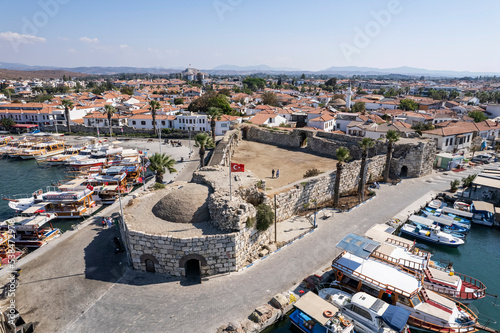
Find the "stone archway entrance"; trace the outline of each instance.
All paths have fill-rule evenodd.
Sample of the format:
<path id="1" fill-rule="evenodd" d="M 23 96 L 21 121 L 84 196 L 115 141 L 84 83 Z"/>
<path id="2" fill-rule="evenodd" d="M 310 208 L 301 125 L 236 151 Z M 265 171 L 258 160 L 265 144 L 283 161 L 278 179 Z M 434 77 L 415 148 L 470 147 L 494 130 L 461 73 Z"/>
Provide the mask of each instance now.
<path id="1" fill-rule="evenodd" d="M 299 134 L 300 144 L 300 148 L 305 148 L 307 145 L 307 137 L 306 133 L 302 132 Z"/>
<path id="2" fill-rule="evenodd" d="M 400 176 L 401 178 L 406 177 L 407 177 L 408 173 L 408 168 L 406 165 L 401 168 Z"/>
<path id="3" fill-rule="evenodd" d="M 150 254 L 142 254 L 140 258 L 141 263 L 143 263 L 145 268 L 146 272 L 155 273 L 156 273 L 156 269 L 159 264 L 158 260 L 152 255 Z"/>
<path id="4" fill-rule="evenodd" d="M 198 254 L 190 254 L 181 258 L 179 263 L 179 267 L 184 268 L 185 273 L 185 277 L 191 282 L 196 283 L 201 283 L 202 267 L 207 265 L 206 259 L 202 256 Z"/>
<path id="5" fill-rule="evenodd" d="M 185 264 L 185 276 L 186 278 L 195 282 L 201 283 L 201 264 L 199 260 L 195 259 L 189 259 Z"/>
<path id="6" fill-rule="evenodd" d="M 146 272 L 154 273 L 156 272 L 155 267 L 155 266 L 154 262 L 150 259 L 147 259 L 145 260 Z"/>

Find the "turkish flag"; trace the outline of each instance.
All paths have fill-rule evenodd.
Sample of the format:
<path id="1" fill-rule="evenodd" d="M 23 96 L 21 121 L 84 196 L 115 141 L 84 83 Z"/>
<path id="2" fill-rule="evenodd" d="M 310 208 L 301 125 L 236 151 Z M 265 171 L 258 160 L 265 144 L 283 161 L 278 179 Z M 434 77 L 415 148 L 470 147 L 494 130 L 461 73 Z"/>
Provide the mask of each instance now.
<path id="1" fill-rule="evenodd" d="M 87 186 L 87 190 L 88 189 L 92 191 L 93 189 L 93 188 L 89 183 Z"/>
<path id="2" fill-rule="evenodd" d="M 246 171 L 244 169 L 244 164 L 231 163 L 231 172 L 242 172 Z"/>

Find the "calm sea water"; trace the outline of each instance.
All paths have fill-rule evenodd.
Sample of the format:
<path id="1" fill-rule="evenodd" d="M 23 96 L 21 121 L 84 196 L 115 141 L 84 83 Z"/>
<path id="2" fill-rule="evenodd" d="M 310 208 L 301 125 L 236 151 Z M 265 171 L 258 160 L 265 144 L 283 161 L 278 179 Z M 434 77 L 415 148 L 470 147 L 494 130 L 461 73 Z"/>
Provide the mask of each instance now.
<path id="1" fill-rule="evenodd" d="M 465 244 L 456 249 L 450 249 L 445 247 L 419 244 L 418 247 L 433 254 L 432 259 L 443 262 L 452 262 L 455 271 L 475 278 L 484 283 L 487 287 L 486 293 L 500 296 L 500 230 L 477 225 L 473 225 L 467 237 Z M 484 319 L 490 318 L 496 320 L 496 324 L 490 323 L 486 325 L 495 329 L 500 329 L 500 301 L 488 296 L 480 300 L 470 303 L 478 310 L 480 314 L 479 318 Z M 299 332 L 293 327 L 288 318 L 263 332 L 271 333 Z M 486 323 L 486 320 L 481 320 L 480 323 Z"/>
<path id="2" fill-rule="evenodd" d="M 0 160 L 0 197 L 10 197 L 17 194 L 30 194 L 37 190 L 41 189 L 45 191 L 46 187 L 55 184 L 64 180 L 69 179 L 69 174 L 64 166 L 51 167 L 40 167 L 35 160 L 10 159 L 5 157 Z M 8 202 L 4 200 L 0 200 L 0 221 L 14 216 L 15 212 L 8 207 Z M 52 223 L 55 228 L 59 228 L 64 231 L 69 229 L 71 225 L 77 223 L 79 220 L 57 220 Z"/>

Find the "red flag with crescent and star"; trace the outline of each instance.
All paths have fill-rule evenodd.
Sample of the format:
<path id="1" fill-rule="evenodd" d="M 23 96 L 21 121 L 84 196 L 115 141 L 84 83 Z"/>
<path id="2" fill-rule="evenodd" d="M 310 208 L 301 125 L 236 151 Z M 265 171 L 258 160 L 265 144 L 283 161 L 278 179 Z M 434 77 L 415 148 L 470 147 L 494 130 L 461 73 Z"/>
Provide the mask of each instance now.
<path id="1" fill-rule="evenodd" d="M 232 163 L 231 164 L 231 172 L 242 172 L 246 171 L 244 169 L 244 164 Z"/>

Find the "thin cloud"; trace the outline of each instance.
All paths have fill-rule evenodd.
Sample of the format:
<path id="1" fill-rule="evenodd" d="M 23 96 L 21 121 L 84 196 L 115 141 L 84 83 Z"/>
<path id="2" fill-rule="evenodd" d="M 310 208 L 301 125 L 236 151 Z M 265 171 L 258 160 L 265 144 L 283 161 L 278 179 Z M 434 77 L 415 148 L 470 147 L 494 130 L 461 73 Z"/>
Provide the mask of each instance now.
<path id="1" fill-rule="evenodd" d="M 129 47 L 128 45 L 124 44 L 123 44 L 119 46 L 121 49 L 125 49 Z"/>
<path id="2" fill-rule="evenodd" d="M 67 52 L 73 54 L 77 53 L 77 51 L 75 49 L 71 48 L 67 50 Z"/>
<path id="3" fill-rule="evenodd" d="M 81 40 L 79 41 L 86 43 L 97 43 L 99 42 L 98 38 L 90 38 L 86 37 L 82 37 L 78 39 Z"/>
<path id="4" fill-rule="evenodd" d="M 21 34 L 9 31 L 5 31 L 7 32 L 1 32 L 0 35 L 0 40 L 3 40 L 11 42 L 15 42 L 25 44 L 33 44 L 39 42 L 45 42 L 46 40 L 45 38 L 36 36 L 30 35 Z"/>

